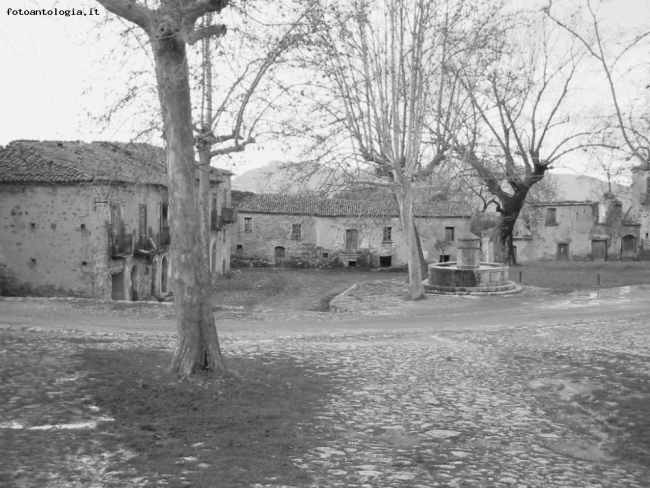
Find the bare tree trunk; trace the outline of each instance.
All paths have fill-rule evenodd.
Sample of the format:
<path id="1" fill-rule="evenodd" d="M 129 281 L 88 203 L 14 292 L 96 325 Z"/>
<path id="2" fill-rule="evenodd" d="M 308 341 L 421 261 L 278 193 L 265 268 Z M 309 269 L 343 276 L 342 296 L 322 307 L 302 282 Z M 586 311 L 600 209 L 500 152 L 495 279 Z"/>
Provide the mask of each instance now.
<path id="1" fill-rule="evenodd" d="M 413 203 L 413 190 L 409 184 L 405 183 L 402 187 L 395 191 L 395 195 L 399 205 L 403 231 L 405 236 L 407 251 L 408 274 L 410 294 L 412 300 L 417 300 L 425 298 L 421 265 L 417 242 L 418 238 L 414 220 Z"/>
<path id="2" fill-rule="evenodd" d="M 524 190 L 518 190 L 512 195 L 502 199 L 502 203 L 498 206 L 497 211 L 501 214 L 494 237 L 496 244 L 496 260 L 504 264 L 517 265 L 516 255 L 514 250 L 513 237 L 516 222 L 527 197 L 529 187 Z"/>
<path id="3" fill-rule="evenodd" d="M 422 280 L 428 279 L 428 264 L 424 257 L 420 236 L 419 232 L 416 225 L 414 224 L 415 237 L 420 265 L 421 272 L 421 276 Z"/>
<path id="4" fill-rule="evenodd" d="M 167 161 L 171 212 L 171 234 L 172 282 L 177 318 L 178 343 L 173 355 L 171 369 L 182 377 L 188 377 L 198 370 L 223 373 L 227 371 L 221 352 L 213 314 L 211 290 L 206 248 L 202 239 L 199 199 L 197 194 L 196 173 L 188 67 L 185 44 L 173 36 L 161 37 L 153 41 L 160 97 L 162 108 L 168 157 Z"/>

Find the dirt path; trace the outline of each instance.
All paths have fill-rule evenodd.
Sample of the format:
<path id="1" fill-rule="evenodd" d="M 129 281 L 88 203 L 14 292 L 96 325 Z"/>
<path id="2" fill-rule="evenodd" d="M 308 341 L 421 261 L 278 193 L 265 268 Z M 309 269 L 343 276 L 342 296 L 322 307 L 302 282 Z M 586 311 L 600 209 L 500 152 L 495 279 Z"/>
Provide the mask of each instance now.
<path id="1" fill-rule="evenodd" d="M 344 286 L 330 283 L 301 294 L 298 288 L 294 288 L 295 296 L 271 297 L 266 300 L 259 300 L 254 308 L 228 308 L 216 314 L 219 332 L 223 338 L 248 338 L 293 335 L 345 334 L 365 332 L 416 332 L 442 330 L 483 329 L 487 327 L 517 327 L 525 324 L 541 326 L 609 317 L 618 319 L 644 316 L 650 306 L 650 284 L 560 295 L 528 288 L 521 295 L 486 297 L 433 296 L 422 302 L 405 302 L 403 307 L 382 311 L 382 296 L 376 297 L 369 310 L 358 313 L 335 314 L 305 310 L 304 306 L 318 299 L 319 294 Z M 0 326 L 174 333 L 173 305 L 155 303 L 103 302 L 90 300 L 0 299 Z M 259 307 L 267 304 L 269 308 Z"/>

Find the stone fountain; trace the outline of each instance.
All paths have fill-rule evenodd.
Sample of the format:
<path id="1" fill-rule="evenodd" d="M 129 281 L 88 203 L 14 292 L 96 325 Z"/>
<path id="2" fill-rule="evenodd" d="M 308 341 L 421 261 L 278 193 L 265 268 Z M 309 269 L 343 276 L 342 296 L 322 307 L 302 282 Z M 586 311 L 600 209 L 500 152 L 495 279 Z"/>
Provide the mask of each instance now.
<path id="1" fill-rule="evenodd" d="M 457 261 L 432 264 L 428 265 L 428 278 L 425 282 L 425 290 L 430 293 L 471 294 L 483 295 L 488 294 L 501 294 L 517 292 L 521 289 L 513 282 L 508 280 L 509 266 L 500 263 L 480 262 L 480 238 L 473 234 L 467 233 L 457 238 Z"/>

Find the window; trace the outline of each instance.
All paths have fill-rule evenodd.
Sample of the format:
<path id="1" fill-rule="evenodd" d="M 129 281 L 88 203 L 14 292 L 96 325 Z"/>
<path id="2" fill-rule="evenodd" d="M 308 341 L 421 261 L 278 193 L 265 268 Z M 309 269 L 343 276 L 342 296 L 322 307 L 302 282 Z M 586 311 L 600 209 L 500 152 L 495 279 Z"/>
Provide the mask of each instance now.
<path id="1" fill-rule="evenodd" d="M 321 252 L 321 258 L 326 259 L 330 258 L 329 257 L 329 253 L 327 252 Z"/>
<path id="2" fill-rule="evenodd" d="M 236 247 L 236 251 L 243 251 L 243 245 L 241 244 L 237 244 Z"/>
<path id="3" fill-rule="evenodd" d="M 250 218 L 244 218 L 244 231 L 247 232 L 252 232 L 252 218 L 248 217 Z"/>
<path id="4" fill-rule="evenodd" d="M 212 204 L 210 213 L 211 229 L 214 230 L 220 230 L 220 224 L 221 219 L 218 210 L 217 201 L 216 197 L 212 199 Z"/>
<path id="5" fill-rule="evenodd" d="M 355 253 L 358 251 L 358 229 L 347 229 L 345 237 L 345 251 Z"/>
<path id="6" fill-rule="evenodd" d="M 546 214 L 546 224 L 547 226 L 551 226 L 558 225 L 557 222 L 557 215 L 556 208 L 548 208 Z"/>
<path id="7" fill-rule="evenodd" d="M 455 239 L 455 231 L 454 227 L 445 227 L 445 240 L 448 241 L 454 241 Z"/>
<path id="8" fill-rule="evenodd" d="M 30 223 L 30 228 L 31 230 L 35 230 L 36 228 L 36 224 L 34 223 Z"/>
<path id="9" fill-rule="evenodd" d="M 121 209 L 119 204 L 112 204 L 111 207 L 111 227 L 113 235 L 120 235 L 121 219 Z"/>
<path id="10" fill-rule="evenodd" d="M 291 238 L 294 239 L 301 239 L 302 235 L 302 233 L 301 224 L 292 224 L 292 233 Z"/>
<path id="11" fill-rule="evenodd" d="M 160 204 L 159 213 L 159 217 L 160 229 L 164 229 L 168 228 L 169 224 L 168 219 L 168 204 L 164 203 Z"/>
<path id="12" fill-rule="evenodd" d="M 392 241 L 392 227 L 388 226 L 383 228 L 383 241 Z"/>
<path id="13" fill-rule="evenodd" d="M 141 241 L 147 238 L 147 208 L 146 204 L 139 204 L 139 237 Z"/>
<path id="14" fill-rule="evenodd" d="M 80 229 L 81 231 L 85 231 L 86 229 L 86 224 L 80 224 Z"/>

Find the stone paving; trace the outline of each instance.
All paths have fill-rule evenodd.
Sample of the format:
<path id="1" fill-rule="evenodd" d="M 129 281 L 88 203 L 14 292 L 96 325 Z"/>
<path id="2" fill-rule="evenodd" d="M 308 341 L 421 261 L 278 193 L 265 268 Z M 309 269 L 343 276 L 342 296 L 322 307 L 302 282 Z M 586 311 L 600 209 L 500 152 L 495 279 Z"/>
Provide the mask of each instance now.
<path id="1" fill-rule="evenodd" d="M 424 334 L 415 336 L 345 337 L 326 342 L 285 343 L 275 354 L 303 354 L 321 363 L 326 371 L 335 366 L 341 388 L 316 420 L 328 431 L 338 431 L 338 437 L 296 462 L 317 477 L 313 486 L 368 487 L 498 487 L 503 486 L 532 487 L 650 487 L 650 442 L 638 448 L 644 453 L 637 464 L 616 458 L 617 440 L 624 443 L 625 431 L 607 428 L 597 411 L 581 411 L 575 398 L 601 388 L 618 388 L 617 396 L 609 399 L 609 416 L 617 416 L 618 401 L 628 396 L 641 396 L 646 407 L 650 404 L 648 352 L 650 343 L 646 321 L 634 324 L 603 320 L 597 323 L 563 324 L 541 330 L 501 328 L 481 332 Z M 643 391 L 623 389 L 615 377 L 595 374 L 605 369 L 594 364 L 582 371 L 576 364 L 597 358 L 601 362 L 613 361 L 637 375 L 647 385 Z M 637 427 L 648 430 L 648 423 Z"/>
<path id="2" fill-rule="evenodd" d="M 650 487 L 650 420 L 646 419 L 650 398 L 650 324 L 647 316 L 621 319 L 611 318 L 530 326 L 501 326 L 469 331 L 446 330 L 411 333 L 345 333 L 267 338 L 263 340 L 223 338 L 224 354 L 277 359 L 292 357 L 304 365 L 307 374 L 332 376 L 339 387 L 312 422 L 323 432 L 322 444 L 293 461 L 311 475 L 313 480 L 300 487 L 598 487 Z M 3 393 L 6 383 L 0 383 L 0 431 L 59 423 L 109 421 L 93 408 L 92 398 L 65 398 L 65 383 L 76 381 L 74 365 L 51 360 L 62 356 L 47 348 L 61 348 L 67 358 L 78 345 L 74 338 L 93 339 L 92 347 L 134 347 L 172 348 L 172 335 L 104 332 L 21 330 L 35 339 L 14 352 L 31 357 L 43 367 L 42 388 L 37 391 L 23 391 L 7 399 Z M 80 460 L 71 456 L 69 466 L 84 464 L 77 486 L 119 486 L 110 469 L 111 460 L 128 457 L 128 453 L 97 453 Z M 10 330 L 0 330 L 6 351 L 7 341 L 17 340 Z M 43 473 L 48 486 L 56 487 L 56 472 Z M 0 351 L 0 362 L 4 371 L 14 361 Z M 32 404 L 40 398 L 61 398 L 34 409 Z M 270 481 L 255 488 L 280 488 Z M 127 486 L 139 486 L 142 480 L 133 479 Z"/>

